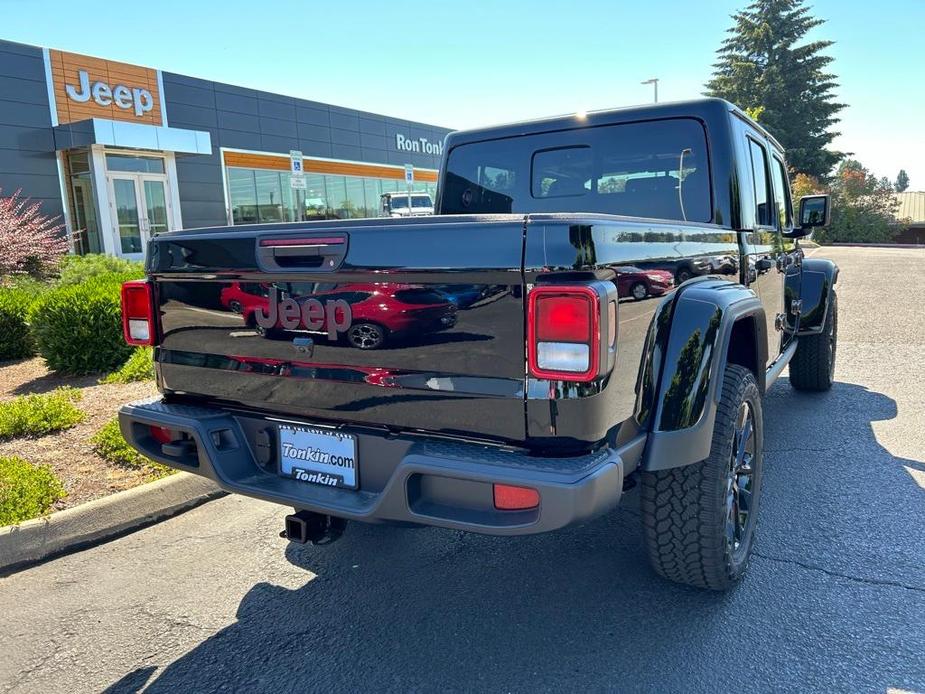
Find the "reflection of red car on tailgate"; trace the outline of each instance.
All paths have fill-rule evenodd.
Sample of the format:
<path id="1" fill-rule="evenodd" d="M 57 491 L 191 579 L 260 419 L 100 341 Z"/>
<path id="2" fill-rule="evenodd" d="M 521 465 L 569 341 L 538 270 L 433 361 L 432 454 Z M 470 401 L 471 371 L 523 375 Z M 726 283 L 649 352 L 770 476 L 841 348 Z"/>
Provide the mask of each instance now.
<path id="1" fill-rule="evenodd" d="M 645 270 L 632 266 L 616 267 L 619 297 L 631 297 L 636 300 L 640 300 L 650 296 L 662 296 L 674 286 L 673 273 L 662 270 Z"/>
<path id="2" fill-rule="evenodd" d="M 322 301 L 344 300 L 351 306 L 352 322 L 346 333 L 347 339 L 352 346 L 362 349 L 374 349 L 381 346 L 390 335 L 415 332 L 430 332 L 452 327 L 456 322 L 456 306 L 448 297 L 434 290 L 414 285 L 378 283 L 333 285 L 302 282 L 276 284 L 280 294 L 298 301 L 313 298 Z M 264 283 L 245 283 L 235 282 L 222 289 L 220 299 L 223 306 L 242 315 L 247 326 L 256 326 L 255 313 L 258 308 L 267 310 L 271 285 Z"/>

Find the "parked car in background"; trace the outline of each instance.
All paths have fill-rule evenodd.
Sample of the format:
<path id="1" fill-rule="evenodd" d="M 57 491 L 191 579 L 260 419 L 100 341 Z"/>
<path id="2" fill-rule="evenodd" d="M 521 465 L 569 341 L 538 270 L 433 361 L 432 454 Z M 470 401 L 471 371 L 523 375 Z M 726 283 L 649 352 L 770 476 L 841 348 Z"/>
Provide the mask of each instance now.
<path id="1" fill-rule="evenodd" d="M 710 262 L 710 272 L 713 274 L 735 274 L 738 270 L 738 259 L 733 254 L 715 255 Z"/>
<path id="2" fill-rule="evenodd" d="M 480 285 L 452 284 L 445 285 L 435 285 L 434 288 L 442 293 L 460 309 L 466 309 L 486 296 L 486 288 Z"/>
<path id="3" fill-rule="evenodd" d="M 414 192 L 410 194 L 410 205 L 408 192 L 401 193 L 391 192 L 380 195 L 380 216 L 385 217 L 425 216 L 434 214 L 434 204 L 431 196 L 427 193 Z"/>
<path id="4" fill-rule="evenodd" d="M 643 270 L 634 266 L 622 266 L 616 268 L 619 298 L 630 297 L 638 301 L 650 296 L 662 296 L 674 286 L 674 281 L 672 273 L 664 270 Z"/>

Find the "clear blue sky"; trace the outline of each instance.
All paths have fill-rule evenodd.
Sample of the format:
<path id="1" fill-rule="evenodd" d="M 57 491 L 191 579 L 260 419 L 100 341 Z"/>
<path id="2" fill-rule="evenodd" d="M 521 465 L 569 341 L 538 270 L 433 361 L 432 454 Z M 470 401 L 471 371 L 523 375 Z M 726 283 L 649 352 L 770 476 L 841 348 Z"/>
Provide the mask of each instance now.
<path id="1" fill-rule="evenodd" d="M 651 99 L 651 87 L 639 85 L 642 79 L 659 76 L 661 101 L 698 97 L 733 12 L 748 0 L 681 0 L 546 2 L 539 0 L 503 0 L 444 3 L 401 0 L 348 0 L 319 2 L 288 0 L 227 0 L 207 3 L 190 0 L 125 1 L 111 0 L 0 0 L 0 38 L 73 51 L 450 127 L 465 127 L 643 102 Z M 894 178 L 901 167 L 907 169 L 914 189 L 925 190 L 925 91 L 924 87 L 925 0 L 815 0 L 813 13 L 828 20 L 814 35 L 837 41 L 830 50 L 841 85 L 838 97 L 850 106 L 843 113 L 837 148 L 852 152 L 877 174 Z"/>

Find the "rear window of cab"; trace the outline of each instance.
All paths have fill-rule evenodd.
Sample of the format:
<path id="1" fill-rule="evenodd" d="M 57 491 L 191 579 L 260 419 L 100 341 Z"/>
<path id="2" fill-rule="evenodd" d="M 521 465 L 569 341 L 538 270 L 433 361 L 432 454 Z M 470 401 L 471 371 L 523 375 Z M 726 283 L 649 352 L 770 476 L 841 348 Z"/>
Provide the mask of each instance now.
<path id="1" fill-rule="evenodd" d="M 446 214 L 519 213 L 542 212 L 590 212 L 695 222 L 712 222 L 712 209 L 706 136 L 702 124 L 692 118 L 677 118 L 575 129 L 462 144 L 453 148 L 448 155 L 441 212 Z"/>

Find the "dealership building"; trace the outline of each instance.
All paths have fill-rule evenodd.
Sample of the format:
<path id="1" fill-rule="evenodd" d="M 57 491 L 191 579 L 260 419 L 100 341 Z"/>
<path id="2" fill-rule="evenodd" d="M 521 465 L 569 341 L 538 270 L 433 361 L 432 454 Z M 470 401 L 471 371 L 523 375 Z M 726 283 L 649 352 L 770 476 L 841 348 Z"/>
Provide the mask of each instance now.
<path id="1" fill-rule="evenodd" d="M 407 190 L 406 167 L 411 166 L 414 190 L 434 193 L 445 128 L 102 59 L 0 40 L 0 194 L 7 196 L 21 188 L 22 195 L 41 202 L 43 213 L 63 219 L 77 253 L 99 252 L 139 259 L 149 235 L 175 229 L 214 225 L 377 216 L 381 193 Z M 304 170 L 293 182 L 292 167 Z"/>

